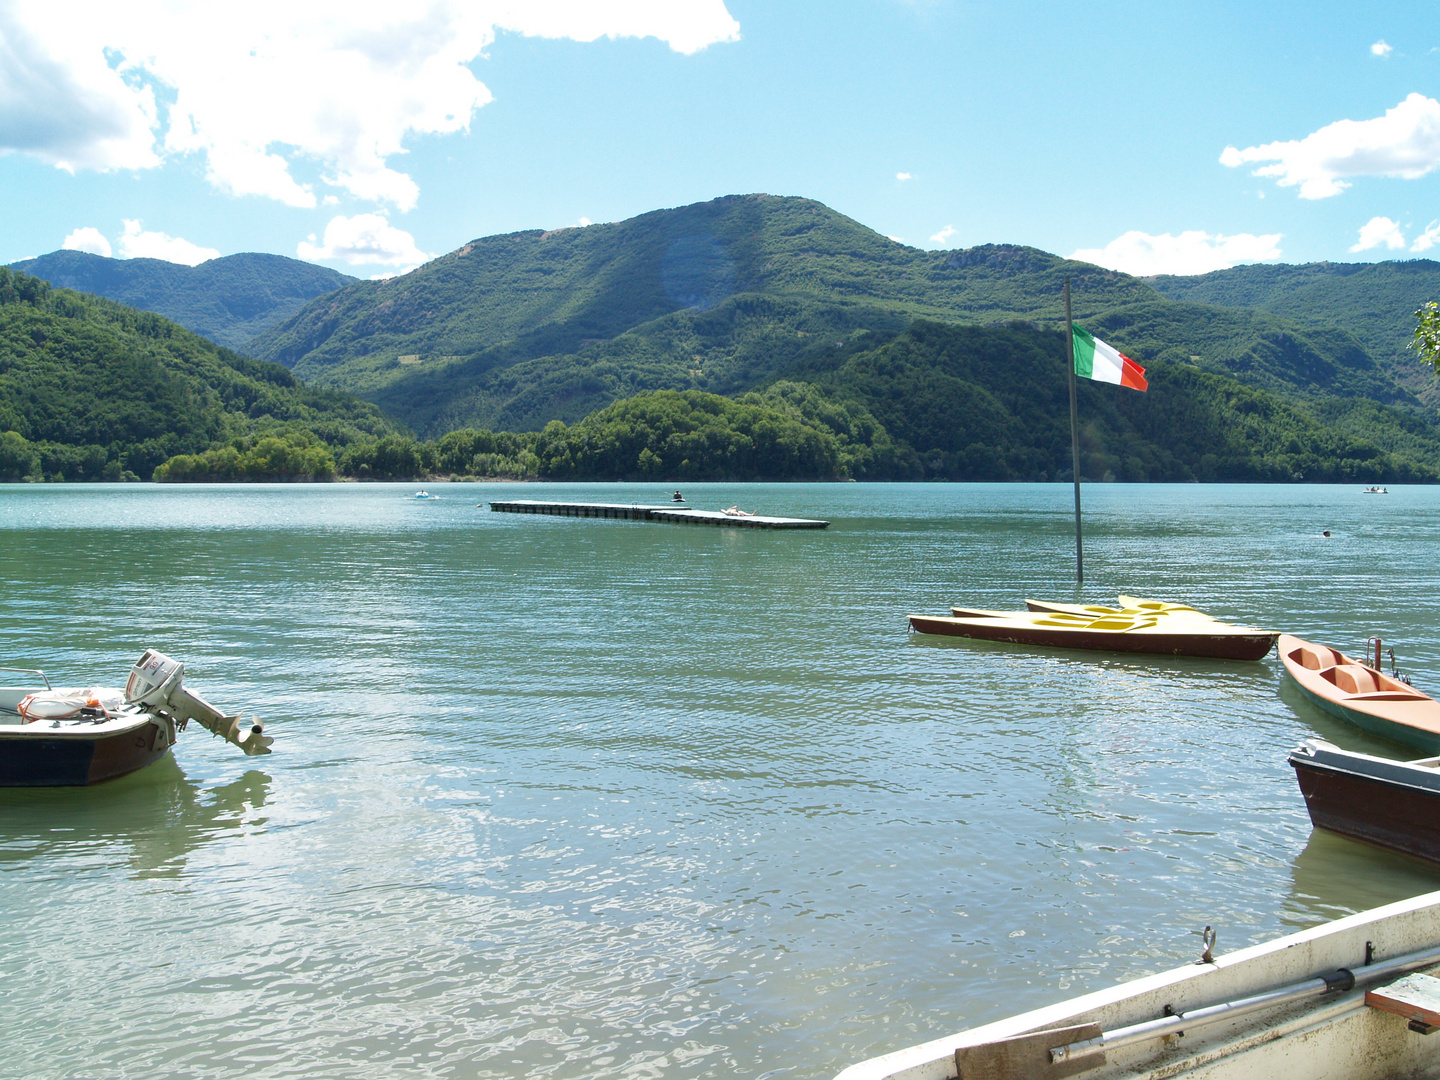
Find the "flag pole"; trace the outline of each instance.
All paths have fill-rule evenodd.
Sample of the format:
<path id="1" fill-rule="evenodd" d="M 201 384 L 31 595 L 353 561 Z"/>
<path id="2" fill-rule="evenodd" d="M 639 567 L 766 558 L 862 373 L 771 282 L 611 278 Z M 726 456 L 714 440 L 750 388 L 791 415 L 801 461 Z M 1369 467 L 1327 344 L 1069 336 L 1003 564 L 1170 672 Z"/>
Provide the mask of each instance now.
<path id="1" fill-rule="evenodd" d="M 1068 374 L 1070 417 L 1072 440 L 1072 464 L 1074 488 L 1075 539 L 1076 547 L 1076 578 L 1077 588 L 1083 585 L 1083 566 L 1081 520 L 1080 465 L 1077 399 L 1070 281 L 1067 276 L 1064 287 L 1064 298 L 1066 322 L 1066 366 Z"/>

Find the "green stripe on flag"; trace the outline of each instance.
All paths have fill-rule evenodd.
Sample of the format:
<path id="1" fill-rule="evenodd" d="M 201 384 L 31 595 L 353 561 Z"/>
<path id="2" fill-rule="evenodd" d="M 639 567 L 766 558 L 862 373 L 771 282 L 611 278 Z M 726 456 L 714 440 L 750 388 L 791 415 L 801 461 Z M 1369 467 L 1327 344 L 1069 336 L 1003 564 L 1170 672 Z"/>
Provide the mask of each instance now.
<path id="1" fill-rule="evenodd" d="M 1072 326 L 1074 357 L 1074 369 L 1077 376 L 1088 378 L 1093 378 L 1095 347 L 1094 337 L 1080 326 Z"/>

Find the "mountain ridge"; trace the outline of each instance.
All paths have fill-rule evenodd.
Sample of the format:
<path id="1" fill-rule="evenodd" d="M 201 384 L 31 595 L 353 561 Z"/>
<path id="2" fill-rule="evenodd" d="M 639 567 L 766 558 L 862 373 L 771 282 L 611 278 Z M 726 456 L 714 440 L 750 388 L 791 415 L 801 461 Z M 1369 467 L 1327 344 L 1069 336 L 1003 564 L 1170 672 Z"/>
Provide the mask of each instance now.
<path id="1" fill-rule="evenodd" d="M 211 259 L 193 267 L 152 258 L 116 259 L 84 252 L 63 249 L 11 264 L 11 268 L 49 282 L 53 286 L 87 293 L 162 315 L 221 345 L 246 352 L 254 337 L 270 326 L 293 315 L 314 298 L 358 280 L 334 270 L 279 255 L 263 253 L 240 253 Z"/>
<path id="2" fill-rule="evenodd" d="M 518 430 L 538 429 L 551 419 L 573 420 L 630 394 L 658 388 L 736 394 L 764 386 L 828 351 L 839 357 L 863 335 L 895 335 L 916 319 L 987 324 L 1022 320 L 1053 328 L 1063 320 L 1062 284 L 1071 281 L 1077 319 L 1102 328 L 1116 346 L 1151 351 L 1136 358 L 1192 361 L 1262 387 L 1298 397 L 1325 391 L 1305 374 L 1346 372 L 1341 390 L 1405 408 L 1420 406 L 1342 326 L 1298 322 L 1282 314 L 1174 300 L 1139 278 L 1018 245 L 984 245 L 962 251 L 924 251 L 897 243 L 811 199 L 746 194 L 644 214 L 622 222 L 552 231 L 530 230 L 474 240 L 399 279 L 352 285 L 313 303 L 254 342 L 257 355 L 291 366 L 302 379 L 360 394 L 427 436 L 475 423 Z M 1224 341 L 1207 327 L 1226 326 Z"/>

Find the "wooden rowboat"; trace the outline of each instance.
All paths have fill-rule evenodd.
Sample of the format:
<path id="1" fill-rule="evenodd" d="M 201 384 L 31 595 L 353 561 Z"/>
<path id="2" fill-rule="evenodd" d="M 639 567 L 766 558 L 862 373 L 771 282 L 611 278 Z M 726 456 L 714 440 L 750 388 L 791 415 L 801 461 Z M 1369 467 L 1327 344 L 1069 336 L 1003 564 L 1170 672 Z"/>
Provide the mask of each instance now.
<path id="1" fill-rule="evenodd" d="M 1344 750 L 1322 739 L 1311 739 L 1289 756 L 1314 827 L 1321 828 L 1440 864 L 1440 756 L 1402 762 Z"/>
<path id="2" fill-rule="evenodd" d="M 952 1077 L 1021 1080 L 1081 1075 L 1098 1079 L 1194 1077 L 1209 1080 L 1332 1080 L 1376 1080 L 1437 1075 L 1440 1070 L 1440 1040 L 1423 1036 L 1440 1028 L 1440 980 L 1425 972 L 1440 965 L 1440 895 L 1438 891 L 1358 914 L 1253 947 L 1187 965 L 878 1057 L 843 1070 L 835 1080 L 945 1080 Z"/>
<path id="3" fill-rule="evenodd" d="M 1303 695 L 1321 710 L 1370 733 L 1417 748 L 1425 753 L 1440 754 L 1440 702 L 1404 683 L 1327 646 L 1314 644 L 1290 635 L 1280 635 L 1279 650 L 1285 669 Z"/>
<path id="4" fill-rule="evenodd" d="M 916 632 L 1036 646 L 1240 660 L 1259 660 L 1268 653 L 1277 636 L 1272 632 L 1227 624 L 1214 620 L 1126 614 L 1096 616 L 1057 612 L 1002 612 L 979 609 L 951 609 L 957 613 L 948 618 L 911 615 L 909 621 Z"/>

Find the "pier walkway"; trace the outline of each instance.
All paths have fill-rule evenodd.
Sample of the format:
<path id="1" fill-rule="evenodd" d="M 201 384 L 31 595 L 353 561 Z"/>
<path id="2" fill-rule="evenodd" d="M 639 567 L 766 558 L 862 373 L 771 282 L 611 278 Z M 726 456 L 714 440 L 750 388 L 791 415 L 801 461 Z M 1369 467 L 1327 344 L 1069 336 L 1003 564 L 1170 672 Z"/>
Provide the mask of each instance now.
<path id="1" fill-rule="evenodd" d="M 772 529 L 822 529 L 828 526 L 829 521 L 756 515 L 752 516 L 734 516 L 715 511 L 693 509 L 676 504 L 656 506 L 625 504 L 556 503 L 527 500 L 493 501 L 489 504 L 492 512 L 540 514 L 544 515 L 598 518 L 610 518 L 730 527 Z"/>

